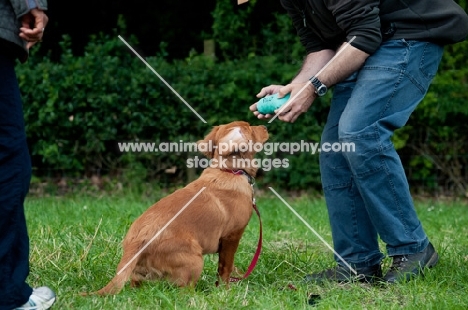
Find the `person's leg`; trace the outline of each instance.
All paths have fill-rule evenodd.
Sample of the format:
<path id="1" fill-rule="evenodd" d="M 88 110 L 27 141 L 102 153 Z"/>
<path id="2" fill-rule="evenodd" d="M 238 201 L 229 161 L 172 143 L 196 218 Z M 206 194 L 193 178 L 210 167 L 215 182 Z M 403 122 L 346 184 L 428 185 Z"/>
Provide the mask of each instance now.
<path id="1" fill-rule="evenodd" d="M 25 303 L 32 293 L 32 289 L 25 281 L 29 272 L 29 241 L 24 213 L 23 203 L 29 188 L 31 172 L 29 153 L 27 148 L 23 117 L 22 105 L 20 97 L 20 93 L 14 70 L 14 61 L 0 54 L 0 310 L 9 310 Z"/>
<path id="2" fill-rule="evenodd" d="M 357 188 L 363 200 L 368 214 L 382 240 L 386 243 L 389 256 L 419 253 L 426 248 L 429 242 L 415 211 L 404 170 L 398 155 L 390 139 L 395 130 L 405 125 L 410 115 L 424 96 L 436 72 L 444 50 L 438 45 L 423 42 L 399 40 L 393 40 L 384 43 L 376 53 L 369 57 L 364 66 L 360 71 L 351 97 L 342 113 L 338 128 L 339 141 L 355 144 L 355 152 L 344 153 Z"/>
<path id="3" fill-rule="evenodd" d="M 333 91 L 333 96 L 326 124 L 323 130 L 321 139 L 320 168 L 322 186 L 326 201 L 332 234 L 334 251 L 342 257 L 334 256 L 338 266 L 308 275 L 303 279 L 307 282 L 318 282 L 329 281 L 346 282 L 355 280 L 372 282 L 381 278 L 382 272 L 380 265 L 383 255 L 379 249 L 377 231 L 369 217 L 366 208 L 359 192 L 348 164 L 342 152 L 327 151 L 323 146 L 327 144 L 330 146 L 339 142 L 338 131 L 338 126 L 341 116 L 352 93 L 356 80 L 357 72 L 344 81 L 336 85 Z M 347 265 L 354 269 L 349 269 Z"/>
<path id="4" fill-rule="evenodd" d="M 357 268 L 375 266 L 382 260 L 383 256 L 379 249 L 377 232 L 367 213 L 367 211 L 343 152 L 323 151 L 320 154 L 320 166 L 323 189 L 327 205 L 335 251 L 349 264 Z M 332 144 L 339 143 L 338 128 L 339 121 L 354 88 L 357 73 L 343 82 L 336 85 L 333 91 L 333 97 L 327 121 L 322 134 L 321 144 L 328 143 Z M 335 256 L 337 263 L 343 265 L 340 259 Z"/>
<path id="5" fill-rule="evenodd" d="M 322 133 L 321 140 L 320 166 L 322 186 L 327 206 L 332 234 L 334 250 L 341 258 L 335 255 L 337 266 L 320 272 L 307 275 L 304 281 L 319 283 L 325 281 L 347 282 L 357 280 L 371 282 L 382 277 L 382 273 L 380 263 L 383 257 L 379 249 L 377 232 L 368 215 L 362 199 L 354 181 L 352 173 L 342 152 L 325 151 L 324 144 L 330 146 L 335 143 L 339 143 L 338 130 L 339 121 L 354 88 L 357 72 L 346 80 L 336 85 L 333 91 L 333 96 L 326 124 Z M 347 264 L 354 269 L 349 269 Z"/>
<path id="6" fill-rule="evenodd" d="M 320 161 L 323 187 L 329 213 L 335 249 L 346 261 L 357 268 L 369 266 L 381 260 L 382 255 L 378 249 L 377 231 L 386 243 L 389 255 L 412 254 L 418 263 L 431 261 L 430 251 L 427 238 L 415 213 L 403 168 L 390 140 L 394 131 L 405 124 L 411 113 L 424 96 L 436 71 L 442 55 L 442 47 L 429 43 L 399 40 L 386 42 L 378 52 L 369 58 L 360 73 L 355 84 L 350 80 L 336 85 L 328 119 L 322 137 L 322 142 L 354 144 L 355 152 L 333 153 L 321 152 Z M 348 272 L 339 267 L 332 273 L 322 273 L 315 276 L 342 280 L 346 278 L 335 274 Z M 390 281 L 388 272 L 385 280 Z M 371 268 L 367 272 L 377 272 Z M 314 274 L 308 278 L 314 280 Z"/>

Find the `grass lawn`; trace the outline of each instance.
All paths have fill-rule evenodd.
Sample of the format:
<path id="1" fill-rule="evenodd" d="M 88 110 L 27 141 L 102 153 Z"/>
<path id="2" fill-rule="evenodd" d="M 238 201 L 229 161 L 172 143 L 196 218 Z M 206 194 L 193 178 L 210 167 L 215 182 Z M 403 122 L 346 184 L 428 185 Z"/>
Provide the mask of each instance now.
<path id="1" fill-rule="evenodd" d="M 308 294 L 317 294 L 321 297 L 315 308 L 323 309 L 468 309 L 468 204 L 463 202 L 426 200 L 415 203 L 425 230 L 440 253 L 440 261 L 436 268 L 427 271 L 425 276 L 408 283 L 382 287 L 359 284 L 327 284 L 322 286 L 301 284 L 301 279 L 306 273 L 319 271 L 334 264 L 331 251 L 275 196 L 269 192 L 256 198 L 262 216 L 264 235 L 263 251 L 256 268 L 247 280 L 232 284 L 230 288 L 215 287 L 217 262 L 217 255 L 205 255 L 205 269 L 195 289 L 179 289 L 165 282 L 148 282 L 138 289 L 130 288 L 128 284 L 119 295 L 107 297 L 80 297 L 79 292 L 97 290 L 106 284 L 114 275 L 121 256 L 121 242 L 130 225 L 143 211 L 164 194 L 158 190 L 149 194 L 124 193 L 112 194 L 77 194 L 58 197 L 29 197 L 25 205 L 31 246 L 31 272 L 28 280 L 31 286 L 47 285 L 54 289 L 58 297 L 54 309 L 266 309 L 314 309 L 306 303 Z M 328 243 L 332 242 L 324 200 L 316 197 L 293 198 L 279 191 L 284 198 Z M 254 214 L 247 228 L 236 256 L 236 266 L 243 270 L 247 268 L 255 252 L 259 234 L 258 219 Z M 298 290 L 287 289 L 290 282 L 296 286 Z M 388 268 L 390 260 L 386 259 L 384 263 L 384 271 Z"/>

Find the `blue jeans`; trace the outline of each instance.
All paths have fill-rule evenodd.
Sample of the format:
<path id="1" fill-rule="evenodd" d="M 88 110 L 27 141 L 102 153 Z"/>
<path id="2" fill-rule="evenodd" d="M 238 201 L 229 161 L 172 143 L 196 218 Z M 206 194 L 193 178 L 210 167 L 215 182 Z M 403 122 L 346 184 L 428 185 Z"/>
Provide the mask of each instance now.
<path id="1" fill-rule="evenodd" d="M 14 61 L 0 52 L 0 310 L 9 310 L 27 302 L 32 291 L 31 287 L 25 282 L 29 272 L 29 241 L 24 211 L 23 202 L 28 191 L 31 174 L 31 164 L 26 139 L 21 99 L 18 84 L 14 70 Z"/>
<path id="2" fill-rule="evenodd" d="M 395 130 L 405 125 L 410 115 L 425 95 L 439 65 L 444 50 L 441 46 L 426 42 L 399 40 L 391 40 L 383 43 L 377 51 L 367 59 L 363 67 L 347 79 L 334 87 L 333 97 L 327 121 L 322 134 L 322 143 L 354 143 L 354 152 L 320 152 L 320 165 L 323 188 L 330 220 L 335 250 L 349 263 L 358 268 L 378 264 L 384 256 L 378 246 L 378 235 L 385 242 L 389 256 L 418 253 L 423 250 L 429 242 L 415 211 L 406 176 L 399 157 L 390 139 Z"/>

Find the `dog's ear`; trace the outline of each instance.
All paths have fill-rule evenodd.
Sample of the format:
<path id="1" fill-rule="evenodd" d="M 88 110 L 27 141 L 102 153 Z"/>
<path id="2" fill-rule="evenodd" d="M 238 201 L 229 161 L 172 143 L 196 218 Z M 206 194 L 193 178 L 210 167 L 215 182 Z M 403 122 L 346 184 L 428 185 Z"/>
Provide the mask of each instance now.
<path id="1" fill-rule="evenodd" d="M 205 155 L 207 157 L 211 159 L 214 155 L 215 147 L 217 145 L 217 141 L 216 136 L 220 128 L 220 126 L 214 126 L 210 133 L 202 140 L 197 141 L 197 147 L 198 151 Z"/>
<path id="2" fill-rule="evenodd" d="M 269 135 L 267 130 L 265 126 L 261 125 L 259 126 L 252 126 L 252 132 L 255 142 L 264 143 L 269 139 Z"/>

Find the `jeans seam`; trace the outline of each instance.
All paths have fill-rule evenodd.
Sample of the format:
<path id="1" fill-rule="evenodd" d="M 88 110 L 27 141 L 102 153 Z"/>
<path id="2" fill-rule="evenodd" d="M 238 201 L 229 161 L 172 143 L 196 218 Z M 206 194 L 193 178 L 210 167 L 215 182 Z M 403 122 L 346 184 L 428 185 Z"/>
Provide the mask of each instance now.
<path id="1" fill-rule="evenodd" d="M 411 239 L 415 240 L 413 236 L 410 236 L 408 229 L 408 226 L 403 215 L 400 203 L 398 200 L 396 191 L 394 183 L 389 172 L 388 166 L 386 165 L 383 157 L 381 153 L 381 161 L 384 168 L 389 181 L 394 203 L 397 207 L 399 218 L 404 227 L 405 231 L 405 235 L 409 236 Z"/>
<path id="2" fill-rule="evenodd" d="M 343 182 L 341 183 L 337 183 L 328 185 L 323 187 L 324 190 L 329 190 L 337 188 L 345 188 L 351 186 L 351 182 Z"/>
<path id="3" fill-rule="evenodd" d="M 400 77 L 403 76 L 407 77 L 421 92 L 421 93 L 425 94 L 426 90 L 424 88 L 413 76 L 409 74 L 404 70 L 391 68 L 387 67 L 371 66 L 367 66 L 362 68 L 364 69 L 362 70 L 381 70 L 388 71 L 399 72 L 400 73 Z M 402 79 L 398 80 L 401 81 L 401 80 Z"/>
<path id="4" fill-rule="evenodd" d="M 361 69 L 364 70 L 380 70 L 389 71 L 398 72 L 400 73 L 404 70 L 399 69 L 391 68 L 393 67 L 379 66 L 365 66 Z"/>
<path id="5" fill-rule="evenodd" d="M 357 227 L 357 218 L 356 214 L 355 201 L 353 196 L 352 205 L 352 216 L 353 234 L 353 238 L 355 243 L 359 244 L 358 230 Z"/>
<path id="6" fill-rule="evenodd" d="M 405 73 L 405 75 L 412 83 L 412 84 L 416 86 L 423 95 L 426 93 L 426 90 L 412 75 Z"/>
<path id="7" fill-rule="evenodd" d="M 427 89 L 425 89 L 423 85 L 420 83 L 418 81 L 415 77 L 409 74 L 406 70 L 405 75 L 411 82 L 414 85 L 418 88 L 423 95 L 426 93 Z M 420 69 L 420 64 L 418 64 L 418 71 L 422 71 Z M 424 50 L 425 50 L 427 43 L 425 44 Z M 411 54 L 411 50 L 409 47 L 409 51 Z M 423 50 L 423 55 L 424 53 L 425 52 Z M 410 55 L 407 56 L 410 57 Z"/>
<path id="8" fill-rule="evenodd" d="M 421 60 L 419 64 L 419 68 L 421 72 L 426 78 L 430 78 L 428 74 L 423 70 L 422 69 L 425 59 L 426 51 L 428 44 L 427 42 L 424 46 L 424 48 L 422 53 Z"/>
<path id="9" fill-rule="evenodd" d="M 427 50 L 430 43 L 428 42 L 426 42 L 423 49 L 420 63 L 419 64 L 419 68 L 420 72 L 426 79 L 430 81 L 435 77 L 436 73 L 433 74 L 426 71 L 424 67 L 425 61 L 426 60 L 425 57 L 427 54 Z"/>
<path id="10" fill-rule="evenodd" d="M 394 96 L 397 92 L 398 86 L 401 84 L 402 78 L 405 74 L 405 73 L 402 69 L 401 71 L 400 69 L 398 78 L 394 85 L 394 88 L 392 93 L 389 97 L 384 108 L 381 112 L 379 116 L 380 120 L 384 118 L 384 114 L 388 109 L 388 108 L 390 105 L 390 103 L 394 97 Z M 378 127 L 376 124 L 376 131 L 379 138 L 379 145 L 380 149 L 382 147 L 380 143 L 380 136 L 378 132 Z"/>

